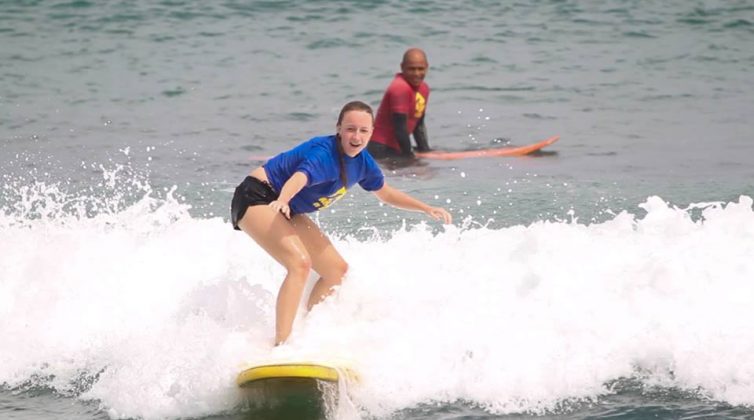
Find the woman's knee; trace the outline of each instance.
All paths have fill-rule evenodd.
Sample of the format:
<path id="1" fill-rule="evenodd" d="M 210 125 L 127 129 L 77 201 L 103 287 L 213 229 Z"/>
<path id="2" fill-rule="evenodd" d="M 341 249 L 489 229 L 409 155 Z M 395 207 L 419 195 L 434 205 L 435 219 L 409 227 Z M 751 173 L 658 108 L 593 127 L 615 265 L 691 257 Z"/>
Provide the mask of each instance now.
<path id="1" fill-rule="evenodd" d="M 307 255 L 299 255 L 286 262 L 285 266 L 288 272 L 295 275 L 302 276 L 305 278 L 307 277 L 312 268 L 312 263 L 311 258 Z"/>
<path id="2" fill-rule="evenodd" d="M 347 273 L 349 269 L 349 265 L 345 260 L 341 260 L 338 267 L 338 271 L 341 272 L 339 276 L 341 280 Z"/>
<path id="3" fill-rule="evenodd" d="M 335 264 L 331 271 L 332 275 L 326 281 L 332 286 L 340 285 L 343 279 L 346 275 L 349 269 L 349 266 L 347 262 L 342 259 Z"/>

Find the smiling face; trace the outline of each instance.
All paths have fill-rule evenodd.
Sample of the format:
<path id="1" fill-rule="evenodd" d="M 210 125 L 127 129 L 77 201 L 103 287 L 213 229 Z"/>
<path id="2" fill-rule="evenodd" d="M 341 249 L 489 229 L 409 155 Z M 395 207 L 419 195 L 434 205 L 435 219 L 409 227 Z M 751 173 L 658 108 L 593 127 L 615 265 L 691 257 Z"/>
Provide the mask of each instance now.
<path id="1" fill-rule="evenodd" d="M 372 134 L 374 123 L 372 115 L 368 112 L 361 110 L 351 110 L 344 113 L 342 120 L 337 126 L 337 133 L 339 134 L 343 152 L 350 157 L 354 157 L 360 153 L 367 145 Z"/>
<path id="2" fill-rule="evenodd" d="M 401 66 L 402 73 L 407 82 L 415 88 L 418 88 L 422 83 L 427 74 L 428 66 L 428 62 L 425 53 L 418 49 L 410 49 L 405 54 Z"/>

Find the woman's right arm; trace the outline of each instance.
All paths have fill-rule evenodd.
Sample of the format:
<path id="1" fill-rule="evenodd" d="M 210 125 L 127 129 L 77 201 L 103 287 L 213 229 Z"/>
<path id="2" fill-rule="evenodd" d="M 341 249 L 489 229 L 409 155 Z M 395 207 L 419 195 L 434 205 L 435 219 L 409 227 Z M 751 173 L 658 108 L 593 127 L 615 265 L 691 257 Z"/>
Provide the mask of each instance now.
<path id="1" fill-rule="evenodd" d="M 302 172 L 295 172 L 284 184 L 279 195 L 278 199 L 269 203 L 269 206 L 275 210 L 284 214 L 286 218 L 290 219 L 290 208 L 288 204 L 293 197 L 305 187 L 308 181 L 308 178 L 306 174 Z"/>

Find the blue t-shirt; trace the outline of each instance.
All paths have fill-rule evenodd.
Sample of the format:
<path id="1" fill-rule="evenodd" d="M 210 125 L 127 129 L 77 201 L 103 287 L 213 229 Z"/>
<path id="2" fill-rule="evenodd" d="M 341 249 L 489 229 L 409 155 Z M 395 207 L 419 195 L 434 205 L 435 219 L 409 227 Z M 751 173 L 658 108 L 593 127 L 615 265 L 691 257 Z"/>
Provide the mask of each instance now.
<path id="1" fill-rule="evenodd" d="M 286 181 L 296 172 L 303 172 L 308 178 L 307 185 L 291 199 L 289 205 L 293 214 L 313 212 L 327 207 L 344 196 L 348 188 L 357 183 L 366 191 L 376 191 L 384 186 L 384 175 L 372 156 L 364 149 L 356 156 L 352 158 L 344 154 L 343 159 L 347 175 L 347 186 L 344 187 L 340 177 L 340 164 L 335 135 L 313 138 L 288 151 L 277 155 L 264 164 L 265 171 L 273 189 L 280 192 Z"/>

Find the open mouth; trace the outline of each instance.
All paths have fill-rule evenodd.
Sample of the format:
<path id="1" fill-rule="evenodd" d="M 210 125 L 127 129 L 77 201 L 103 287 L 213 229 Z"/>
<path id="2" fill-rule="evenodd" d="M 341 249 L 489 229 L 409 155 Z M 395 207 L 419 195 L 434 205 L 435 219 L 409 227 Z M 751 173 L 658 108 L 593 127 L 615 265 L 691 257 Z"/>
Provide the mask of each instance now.
<path id="1" fill-rule="evenodd" d="M 357 144 L 356 144 L 349 142 L 350 146 L 352 146 L 354 148 L 358 148 L 362 146 L 362 145 L 361 143 Z"/>

